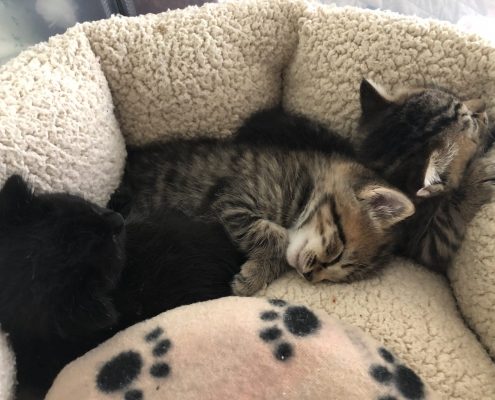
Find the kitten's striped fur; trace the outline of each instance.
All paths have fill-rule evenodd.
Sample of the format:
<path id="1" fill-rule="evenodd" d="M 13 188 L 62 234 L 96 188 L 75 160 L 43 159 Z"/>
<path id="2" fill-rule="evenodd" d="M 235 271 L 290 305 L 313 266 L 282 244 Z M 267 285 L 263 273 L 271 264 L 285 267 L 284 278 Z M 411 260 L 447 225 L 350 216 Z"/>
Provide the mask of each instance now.
<path id="1" fill-rule="evenodd" d="M 491 140 L 488 128 L 488 121 L 483 102 L 479 100 L 462 101 L 452 93 L 436 88 L 424 88 L 404 90 L 395 95 L 388 94 L 380 87 L 364 79 L 361 85 L 362 120 L 361 125 L 365 139 L 360 148 L 360 159 L 410 196 L 416 204 L 416 214 L 401 225 L 401 236 L 398 244 L 400 253 L 413 258 L 432 269 L 444 272 L 461 244 L 467 225 L 481 205 L 491 197 L 495 175 L 495 159 L 483 156 Z"/>
<path id="2" fill-rule="evenodd" d="M 125 180 L 133 198 L 132 213 L 144 213 L 165 206 L 179 209 L 189 215 L 220 220 L 235 243 L 249 256 L 233 283 L 234 294 L 250 295 L 276 278 L 290 265 L 311 281 L 327 280 L 340 281 L 355 278 L 381 264 L 388 254 L 394 226 L 414 212 L 413 204 L 405 195 L 381 181 L 374 173 L 357 163 L 343 146 L 336 144 L 332 152 L 324 155 L 313 151 L 285 151 L 278 149 L 265 149 L 227 141 L 200 140 L 158 143 L 129 151 Z"/>
<path id="3" fill-rule="evenodd" d="M 357 150 L 357 157 L 364 165 L 369 166 L 413 199 L 416 207 L 416 213 L 399 225 L 396 240 L 396 252 L 400 255 L 411 257 L 432 269 L 444 272 L 451 262 L 463 239 L 467 225 L 481 206 L 490 199 L 493 192 L 495 179 L 495 149 L 485 153 L 493 140 L 487 129 L 487 117 L 480 100 L 461 101 L 454 95 L 444 90 L 435 88 L 420 88 L 403 90 L 394 96 L 367 80 L 363 80 L 360 89 L 362 112 L 360 132 L 363 139 Z M 240 130 L 234 140 L 259 147 L 275 147 L 287 150 L 297 149 L 327 153 L 335 146 L 335 135 L 329 135 L 325 129 L 305 129 L 315 123 L 301 116 L 288 117 L 280 108 L 259 112 L 250 119 L 249 129 Z"/>

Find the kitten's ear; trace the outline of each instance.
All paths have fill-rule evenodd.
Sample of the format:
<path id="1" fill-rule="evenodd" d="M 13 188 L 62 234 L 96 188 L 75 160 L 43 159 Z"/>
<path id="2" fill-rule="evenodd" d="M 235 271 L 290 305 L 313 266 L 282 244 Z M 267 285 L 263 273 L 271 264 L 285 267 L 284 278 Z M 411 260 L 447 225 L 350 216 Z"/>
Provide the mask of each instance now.
<path id="1" fill-rule="evenodd" d="M 20 175 L 13 175 L 8 178 L 0 192 L 0 213 L 7 216 L 26 205 L 29 204 L 32 198 L 32 191 Z"/>
<path id="2" fill-rule="evenodd" d="M 438 195 L 444 192 L 448 189 L 446 184 L 442 178 L 446 171 L 449 170 L 450 180 L 454 182 L 460 181 L 461 177 L 451 176 L 456 173 L 451 167 L 453 160 L 457 153 L 455 146 L 448 146 L 442 151 L 435 150 L 431 154 L 424 174 L 423 185 L 416 193 L 417 197 L 428 198 Z"/>
<path id="3" fill-rule="evenodd" d="M 393 102 L 392 97 L 381 87 L 377 84 L 367 79 L 362 79 L 360 87 L 360 99 L 361 105 L 362 115 L 365 119 L 371 117 L 380 112 L 388 108 Z"/>
<path id="4" fill-rule="evenodd" d="M 357 197 L 363 204 L 373 221 L 378 224 L 381 228 L 386 229 L 410 216 L 415 212 L 415 208 L 411 200 L 404 194 L 398 190 L 382 186 L 371 185 L 365 187 L 358 192 Z"/>
<path id="5" fill-rule="evenodd" d="M 469 110 L 471 113 L 476 114 L 482 113 L 486 111 L 486 103 L 481 99 L 471 99 L 463 102 Z"/>

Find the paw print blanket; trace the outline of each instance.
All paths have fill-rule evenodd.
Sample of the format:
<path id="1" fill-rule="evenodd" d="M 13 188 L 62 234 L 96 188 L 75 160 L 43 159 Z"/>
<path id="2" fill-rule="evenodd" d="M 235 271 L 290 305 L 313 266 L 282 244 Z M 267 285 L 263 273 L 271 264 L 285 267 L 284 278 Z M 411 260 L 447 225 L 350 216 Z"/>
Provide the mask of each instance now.
<path id="1" fill-rule="evenodd" d="M 306 306 L 290 304 L 282 300 L 272 299 L 229 297 L 175 309 L 127 329 L 67 366 L 58 376 L 45 400 L 166 400 L 276 399 L 313 400 L 323 399 L 370 400 L 414 400 L 438 398 L 413 370 L 406 366 L 390 351 L 366 334 L 327 315 L 314 312 Z"/>

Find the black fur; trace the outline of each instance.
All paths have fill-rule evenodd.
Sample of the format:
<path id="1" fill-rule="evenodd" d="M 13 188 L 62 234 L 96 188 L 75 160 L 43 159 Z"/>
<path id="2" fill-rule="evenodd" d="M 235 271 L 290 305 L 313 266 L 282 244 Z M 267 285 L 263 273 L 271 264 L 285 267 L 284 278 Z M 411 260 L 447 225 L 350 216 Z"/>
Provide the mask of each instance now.
<path id="1" fill-rule="evenodd" d="M 250 117 L 246 121 L 236 133 L 233 139 L 235 142 L 244 143 L 254 146 L 271 146 L 288 150 L 300 150 L 319 151 L 326 154 L 338 153 L 353 158 L 355 157 L 355 151 L 350 142 L 341 136 L 330 131 L 322 125 L 315 121 L 300 115 L 289 114 L 280 107 L 264 110 L 255 113 Z"/>
<path id="2" fill-rule="evenodd" d="M 0 193 L 0 280 L 2 287 L 0 294 L 0 321 L 2 329 L 8 333 L 17 361 L 20 397 L 31 394 L 40 399 L 62 367 L 123 328 L 177 306 L 230 295 L 230 282 L 244 260 L 242 255 L 235 249 L 219 224 L 197 221 L 171 210 L 126 223 L 118 213 L 98 207 L 78 197 L 65 194 L 34 194 L 20 177 L 14 176 L 8 179 Z"/>
<path id="3" fill-rule="evenodd" d="M 231 295 L 230 281 L 239 270 L 244 258 L 232 244 L 221 225 L 192 219 L 177 211 L 168 210 L 159 214 L 155 213 L 149 217 L 127 222 L 126 227 L 127 234 L 126 245 L 127 263 L 115 295 L 116 307 L 121 313 L 120 322 L 127 326 L 144 319 L 152 317 L 166 310 L 187 304 Z"/>

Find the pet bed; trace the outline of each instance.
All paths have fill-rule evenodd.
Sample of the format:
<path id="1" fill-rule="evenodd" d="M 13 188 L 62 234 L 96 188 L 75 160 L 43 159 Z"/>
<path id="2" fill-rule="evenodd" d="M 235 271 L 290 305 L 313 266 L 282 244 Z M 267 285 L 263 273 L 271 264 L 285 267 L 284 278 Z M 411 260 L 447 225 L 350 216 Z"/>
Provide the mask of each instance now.
<path id="1" fill-rule="evenodd" d="M 495 118 L 495 49 L 478 37 L 461 33 L 448 23 L 405 17 L 390 13 L 319 5 L 297 0 L 252 0 L 221 3 L 134 18 L 119 18 L 83 24 L 26 51 L 0 68 L 0 183 L 15 171 L 22 174 L 40 191 L 62 190 L 83 195 L 103 206 L 120 181 L 125 159 L 125 142 L 137 145 L 161 138 L 229 135 L 252 111 L 281 102 L 288 109 L 316 118 L 355 141 L 359 112 L 358 87 L 363 75 L 392 90 L 402 85 L 438 84 L 467 97 L 484 97 L 491 118 Z M 495 352 L 495 210 L 495 202 L 485 206 L 472 223 L 448 280 L 406 260 L 396 260 L 376 278 L 350 284 L 308 284 L 290 272 L 270 286 L 258 296 L 280 297 L 329 313 L 361 328 L 383 342 L 426 380 L 432 389 L 450 399 L 495 399 Z M 0 351 L 0 374 L 15 368 L 4 346 Z M 0 394 L 9 393 L 10 383 L 1 381 Z"/>

